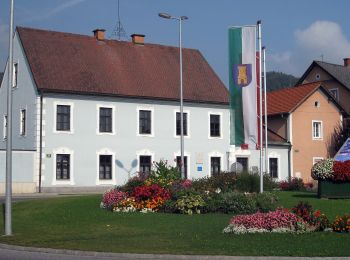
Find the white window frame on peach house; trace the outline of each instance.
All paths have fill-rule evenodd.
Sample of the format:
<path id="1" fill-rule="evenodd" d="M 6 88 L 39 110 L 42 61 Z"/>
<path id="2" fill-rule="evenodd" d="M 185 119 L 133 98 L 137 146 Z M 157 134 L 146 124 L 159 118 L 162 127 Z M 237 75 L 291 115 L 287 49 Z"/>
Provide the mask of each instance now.
<path id="1" fill-rule="evenodd" d="M 323 121 L 321 120 L 312 120 L 312 140 L 323 140 Z M 314 125 L 315 123 L 319 123 L 320 124 L 319 135 L 320 136 L 315 136 L 315 130 Z"/>

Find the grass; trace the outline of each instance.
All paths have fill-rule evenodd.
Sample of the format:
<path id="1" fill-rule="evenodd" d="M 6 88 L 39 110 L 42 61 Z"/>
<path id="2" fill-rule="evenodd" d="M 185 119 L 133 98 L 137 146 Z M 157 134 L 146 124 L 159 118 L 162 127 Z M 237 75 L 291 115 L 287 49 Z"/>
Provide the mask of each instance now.
<path id="1" fill-rule="evenodd" d="M 0 237 L 0 242 L 4 243 L 28 246 L 98 251 L 140 253 L 152 253 L 220 255 L 260 255 L 293 256 L 350 256 L 350 234 L 340 234 L 323 232 L 299 235 L 291 234 L 259 234 L 237 235 L 223 234 L 222 230 L 227 224 L 232 215 L 218 214 L 192 215 L 194 216 L 171 214 L 112 213 L 100 209 L 99 204 L 101 196 L 85 196 L 81 197 L 68 197 L 15 203 L 13 207 L 13 225 L 14 237 Z M 350 211 L 350 200 L 318 200 L 315 194 L 296 192 L 279 192 L 280 202 L 286 207 L 291 207 L 301 200 L 310 202 L 315 208 L 324 211 L 332 220 L 338 214 L 343 214 Z M 0 219 L 0 232 L 4 234 L 3 225 L 3 215 Z"/>

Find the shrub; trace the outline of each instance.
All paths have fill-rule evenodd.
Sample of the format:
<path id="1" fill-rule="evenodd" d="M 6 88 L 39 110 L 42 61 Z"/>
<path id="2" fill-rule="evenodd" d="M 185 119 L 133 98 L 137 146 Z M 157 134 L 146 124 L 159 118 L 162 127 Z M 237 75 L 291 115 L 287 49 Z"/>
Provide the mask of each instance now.
<path id="1" fill-rule="evenodd" d="M 127 198 L 127 194 L 124 192 L 114 188 L 107 191 L 103 194 L 102 202 L 101 203 L 101 207 L 104 208 L 111 210 L 112 210 L 115 205 L 126 198 Z"/>
<path id="2" fill-rule="evenodd" d="M 305 189 L 305 185 L 303 181 L 303 179 L 299 178 L 294 178 L 294 177 L 289 180 L 281 181 L 278 186 L 283 191 L 304 191 Z"/>
<path id="3" fill-rule="evenodd" d="M 204 201 L 200 195 L 187 195 L 189 196 L 184 196 L 180 198 L 176 201 L 175 206 L 177 210 L 184 214 L 192 215 L 194 213 L 200 214 L 201 212 L 201 208 L 205 206 L 205 202 Z"/>
<path id="4" fill-rule="evenodd" d="M 217 211 L 225 213 L 242 214 L 248 213 L 252 213 L 256 212 L 256 204 L 252 197 L 241 193 L 231 192 L 229 193 L 225 193 L 219 194 L 219 198 L 217 202 Z"/>
<path id="5" fill-rule="evenodd" d="M 129 179 L 125 185 L 119 188 L 125 192 L 129 193 L 133 193 L 132 192 L 136 187 L 144 185 L 146 180 L 147 180 L 148 176 L 148 174 L 147 173 L 139 172 L 137 175 Z"/>
<path id="6" fill-rule="evenodd" d="M 345 232 L 349 232 L 350 230 L 350 215 L 348 214 L 343 215 L 345 216 L 337 216 L 335 220 L 332 225 L 332 228 L 334 232 L 338 232 L 340 233 Z"/>
<path id="7" fill-rule="evenodd" d="M 302 202 L 301 200 L 296 206 L 292 208 L 292 212 L 302 219 L 312 227 L 316 230 L 324 230 L 324 229 L 329 227 L 329 221 L 326 215 L 322 214 L 320 210 L 313 211 L 312 206 L 312 205 L 307 202 Z"/>
<path id="8" fill-rule="evenodd" d="M 132 197 L 128 197 L 130 198 L 126 198 L 120 201 L 114 205 L 113 210 L 115 212 L 132 212 L 136 211 L 136 206 L 135 208 L 136 203 L 134 198 Z"/>
<path id="9" fill-rule="evenodd" d="M 224 233 L 232 233 L 239 234 L 246 233 L 269 232 L 303 232 L 308 231 L 304 221 L 300 219 L 294 214 L 284 209 L 277 209 L 277 210 L 266 213 L 259 212 L 251 215 L 238 215 L 232 218 L 230 222 L 229 226 L 224 229 Z"/>
<path id="10" fill-rule="evenodd" d="M 333 165 L 333 181 L 340 182 L 349 182 L 350 180 L 350 160 L 343 162 L 339 161 L 335 161 Z"/>
<path id="11" fill-rule="evenodd" d="M 332 179 L 333 177 L 333 169 L 334 159 L 324 159 L 326 160 L 322 160 L 313 165 L 312 169 L 311 170 L 311 175 L 314 180 L 325 180 Z"/>
<path id="12" fill-rule="evenodd" d="M 203 193 L 206 192 L 214 192 L 218 189 L 219 189 L 223 192 L 228 192 L 233 191 L 235 187 L 236 177 L 235 173 L 229 172 L 220 172 L 222 173 L 218 174 L 208 177 L 197 179 L 192 182 L 192 186 L 195 190 Z"/>
<path id="13" fill-rule="evenodd" d="M 252 198 L 254 200 L 255 204 L 256 211 L 264 212 L 275 211 L 278 206 L 278 200 L 277 196 L 271 193 L 265 192 L 263 193 L 258 193 L 253 195 Z"/>
<path id="14" fill-rule="evenodd" d="M 163 160 L 158 161 L 160 162 L 155 162 L 153 166 L 153 169 L 150 174 L 147 180 L 151 182 L 150 183 L 156 184 L 164 188 L 166 188 L 170 186 L 174 181 L 181 179 L 181 174 L 178 168 L 168 165 L 168 162 Z"/>
<path id="15" fill-rule="evenodd" d="M 260 175 L 256 174 L 244 173 L 237 175 L 237 179 L 235 187 L 238 191 L 245 192 L 251 192 L 249 193 L 255 192 L 259 192 L 260 188 Z M 263 178 L 264 191 L 270 191 L 277 187 L 277 184 L 273 181 L 271 177 L 267 175 L 264 175 Z"/>

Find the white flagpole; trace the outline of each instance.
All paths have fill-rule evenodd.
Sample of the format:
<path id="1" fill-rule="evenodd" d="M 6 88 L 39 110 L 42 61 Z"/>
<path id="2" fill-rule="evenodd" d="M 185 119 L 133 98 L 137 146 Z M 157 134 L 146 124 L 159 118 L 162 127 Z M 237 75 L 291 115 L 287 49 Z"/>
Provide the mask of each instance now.
<path id="1" fill-rule="evenodd" d="M 13 20 L 14 0 L 11 0 L 10 17 L 9 43 L 9 49 L 8 72 L 8 78 L 7 101 L 7 119 L 6 138 L 7 136 L 6 145 L 6 173 L 5 208 L 5 236 L 12 236 L 12 97 L 13 75 Z"/>
<path id="2" fill-rule="evenodd" d="M 260 177 L 260 193 L 263 193 L 263 156 L 262 152 L 263 142 L 262 134 L 263 136 L 262 119 L 262 70 L 262 50 L 261 31 L 261 23 L 260 19 L 257 23 L 258 29 L 258 41 L 259 61 L 259 104 L 260 110 L 259 108 L 260 114 L 259 112 L 260 131 L 259 146 L 260 144 L 259 150 L 260 148 L 260 163 L 259 167 Z"/>
<path id="3" fill-rule="evenodd" d="M 268 132 L 267 113 L 267 86 L 266 81 L 267 83 L 266 72 L 266 48 L 265 45 L 262 49 L 263 53 L 263 65 L 264 77 L 263 75 L 264 81 L 264 112 L 265 130 L 265 173 L 268 174 L 269 174 L 269 166 L 268 147 Z"/>

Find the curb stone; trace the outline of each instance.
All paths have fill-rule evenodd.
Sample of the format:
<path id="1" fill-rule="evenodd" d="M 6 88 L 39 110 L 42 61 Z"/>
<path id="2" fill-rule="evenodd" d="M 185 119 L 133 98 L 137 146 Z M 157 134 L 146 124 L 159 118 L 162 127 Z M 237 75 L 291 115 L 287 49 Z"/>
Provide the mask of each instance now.
<path id="1" fill-rule="evenodd" d="M 0 250 L 2 249 L 18 251 L 35 252 L 66 255 L 76 256 L 116 258 L 121 259 L 144 259 L 185 260 L 251 260 L 255 259 L 264 260 L 275 260 L 279 259 L 286 260 L 350 260 L 350 257 L 298 257 L 264 256 L 227 256 L 193 255 L 180 255 L 158 254 L 144 254 L 122 253 L 109 253 L 103 252 L 83 251 L 75 250 L 57 249 L 45 248 L 27 247 L 14 245 L 2 244 L 0 242 Z"/>

